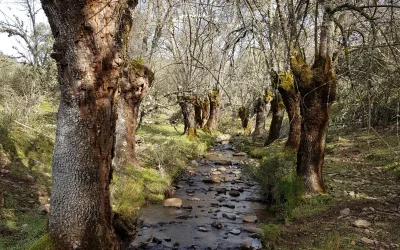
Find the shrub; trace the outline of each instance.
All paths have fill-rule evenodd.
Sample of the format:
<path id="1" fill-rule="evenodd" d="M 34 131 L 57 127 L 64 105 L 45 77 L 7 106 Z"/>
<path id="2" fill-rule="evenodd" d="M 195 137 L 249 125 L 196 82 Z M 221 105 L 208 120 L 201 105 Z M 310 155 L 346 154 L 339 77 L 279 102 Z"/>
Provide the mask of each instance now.
<path id="1" fill-rule="evenodd" d="M 274 249 L 276 245 L 276 243 L 279 237 L 281 232 L 280 230 L 280 226 L 275 224 L 263 224 L 261 225 L 262 235 L 262 241 L 265 247 L 266 247 L 269 249 Z"/>
<path id="2" fill-rule="evenodd" d="M 259 167 L 256 168 L 252 171 L 254 176 L 260 184 L 263 192 L 268 202 L 271 206 L 271 210 L 275 212 L 277 218 L 281 220 L 285 220 L 292 217 L 292 213 L 300 199 L 301 191 L 301 185 L 297 178 L 295 168 L 295 153 L 290 151 L 283 151 L 274 156 L 263 158 Z"/>

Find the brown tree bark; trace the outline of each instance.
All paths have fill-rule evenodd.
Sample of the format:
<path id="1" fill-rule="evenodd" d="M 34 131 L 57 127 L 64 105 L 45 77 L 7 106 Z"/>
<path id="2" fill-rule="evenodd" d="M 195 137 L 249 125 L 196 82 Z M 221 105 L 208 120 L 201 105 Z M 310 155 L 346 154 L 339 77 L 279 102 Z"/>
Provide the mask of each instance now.
<path id="1" fill-rule="evenodd" d="M 272 101 L 271 102 L 271 106 L 272 120 L 270 126 L 269 133 L 265 146 L 267 146 L 271 144 L 279 138 L 284 115 L 284 105 L 282 101 L 282 99 L 278 91 L 275 91 L 275 93 Z"/>
<path id="2" fill-rule="evenodd" d="M 217 128 L 217 125 L 220 111 L 221 99 L 221 95 L 219 91 L 215 89 L 209 93 L 210 109 L 209 118 L 206 124 L 206 130 L 210 132 L 211 133 L 215 132 Z"/>
<path id="3" fill-rule="evenodd" d="M 291 61 L 291 67 L 296 79 L 300 79 L 299 84 L 299 89 L 302 97 L 301 102 L 301 113 L 302 117 L 301 136 L 297 159 L 297 173 L 303 180 L 305 191 L 309 193 L 324 193 L 324 188 L 322 172 L 324 159 L 326 134 L 329 118 L 330 107 L 335 98 L 336 92 L 336 77 L 333 71 L 331 59 L 328 57 L 317 56 L 311 70 L 299 52 L 296 52 Z"/>
<path id="4" fill-rule="evenodd" d="M 195 116 L 196 126 L 197 128 L 201 128 L 202 126 L 202 111 L 201 98 L 200 100 L 197 96 L 196 98 L 195 107 L 194 106 L 195 110 Z"/>
<path id="5" fill-rule="evenodd" d="M 250 134 L 251 128 L 250 122 L 249 121 L 250 113 L 248 108 L 242 106 L 242 107 L 239 108 L 238 113 L 239 117 L 241 120 L 242 127 L 244 130 L 244 134 L 246 135 Z"/>
<path id="6" fill-rule="evenodd" d="M 182 113 L 184 122 L 184 131 L 190 140 L 198 138 L 197 137 L 197 129 L 195 115 L 195 110 L 196 96 L 188 95 L 178 96 L 179 100 L 179 104 L 181 108 Z"/>
<path id="7" fill-rule="evenodd" d="M 271 92 L 267 89 L 266 89 L 263 96 L 257 100 L 254 107 L 254 111 L 256 115 L 256 120 L 255 129 L 253 133 L 253 135 L 260 135 L 265 133 L 266 132 L 265 125 L 266 119 L 269 111 L 268 107 L 272 99 L 271 96 Z"/>
<path id="8" fill-rule="evenodd" d="M 210 103 L 208 97 L 207 97 L 202 100 L 200 100 L 201 108 L 201 127 L 202 129 L 205 128 L 206 125 L 209 118 L 210 112 Z"/>
<path id="9" fill-rule="evenodd" d="M 138 166 L 139 163 L 136 157 L 135 150 L 135 137 L 140 105 L 150 88 L 154 79 L 154 73 L 148 68 L 133 60 L 126 67 L 120 86 L 120 95 L 118 105 L 118 118 L 116 126 L 116 136 L 115 155 L 113 162 L 117 169 L 121 168 Z"/>
<path id="10" fill-rule="evenodd" d="M 53 57 L 57 62 L 59 84 L 61 92 L 60 104 L 57 119 L 57 126 L 55 146 L 53 154 L 51 208 L 49 222 L 49 233 L 55 244 L 55 249 L 120 249 L 112 226 L 112 212 L 110 203 L 109 180 L 115 137 L 115 128 L 117 116 L 116 97 L 120 77 L 125 64 L 127 47 L 132 20 L 130 11 L 138 2 L 129 0 L 113 1 L 105 3 L 100 1 L 58 1 L 42 0 L 42 6 L 48 18 L 55 40 Z"/>
<path id="11" fill-rule="evenodd" d="M 285 145 L 285 147 L 297 151 L 300 143 L 301 127 L 301 122 L 302 120 L 300 110 L 300 93 L 296 89 L 294 83 L 294 79 L 291 73 L 287 72 L 281 72 L 280 75 L 280 83 L 278 89 L 280 93 L 288 115 L 290 124 L 289 135 Z"/>
<path id="12" fill-rule="evenodd" d="M 266 131 L 265 127 L 265 123 L 267 115 L 266 110 L 266 104 L 263 98 L 258 98 L 256 102 L 254 107 L 254 111 L 256 115 L 256 118 L 255 129 L 253 133 L 253 135 L 260 135 L 265 133 Z"/>

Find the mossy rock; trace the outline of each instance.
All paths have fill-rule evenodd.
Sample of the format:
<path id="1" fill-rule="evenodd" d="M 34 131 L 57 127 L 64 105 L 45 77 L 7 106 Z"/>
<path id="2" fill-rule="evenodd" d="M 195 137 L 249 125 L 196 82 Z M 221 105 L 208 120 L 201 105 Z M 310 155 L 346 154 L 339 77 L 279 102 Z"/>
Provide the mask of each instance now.
<path id="1" fill-rule="evenodd" d="M 56 250 L 54 243 L 52 239 L 49 234 L 45 234 L 30 247 L 29 250 Z"/>

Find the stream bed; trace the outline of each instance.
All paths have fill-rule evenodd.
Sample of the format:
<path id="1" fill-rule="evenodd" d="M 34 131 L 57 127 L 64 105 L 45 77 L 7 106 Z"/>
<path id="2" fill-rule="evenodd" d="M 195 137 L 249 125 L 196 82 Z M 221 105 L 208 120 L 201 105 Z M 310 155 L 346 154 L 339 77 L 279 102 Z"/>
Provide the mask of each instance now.
<path id="1" fill-rule="evenodd" d="M 262 249 L 260 237 L 261 233 L 260 224 L 272 216 L 266 209 L 266 204 L 262 202 L 259 185 L 242 171 L 243 162 L 247 157 L 245 153 L 235 152 L 230 144 L 219 144 L 210 150 L 201 158 L 192 161 L 175 186 L 176 191 L 173 198 L 165 200 L 163 204 L 148 205 L 141 209 L 139 219 L 141 221 L 136 239 L 130 245 L 129 249 L 228 249 Z"/>

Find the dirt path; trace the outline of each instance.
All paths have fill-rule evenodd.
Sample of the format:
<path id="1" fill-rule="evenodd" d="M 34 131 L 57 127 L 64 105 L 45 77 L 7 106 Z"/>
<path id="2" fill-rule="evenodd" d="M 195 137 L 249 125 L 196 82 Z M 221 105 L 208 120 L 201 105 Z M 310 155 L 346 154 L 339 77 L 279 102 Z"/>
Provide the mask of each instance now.
<path id="1" fill-rule="evenodd" d="M 242 163 L 246 157 L 244 153 L 235 153 L 230 145 L 219 145 L 208 152 L 203 158 L 193 161 L 176 185 L 175 198 L 166 200 L 163 205 L 149 205 L 141 210 L 140 220 L 144 223 L 139 227 L 137 239 L 130 244 L 130 249 L 262 249 L 260 238 L 260 232 L 259 223 L 270 216 L 266 210 L 266 205 L 261 202 L 258 184 L 247 178 L 242 172 Z"/>

